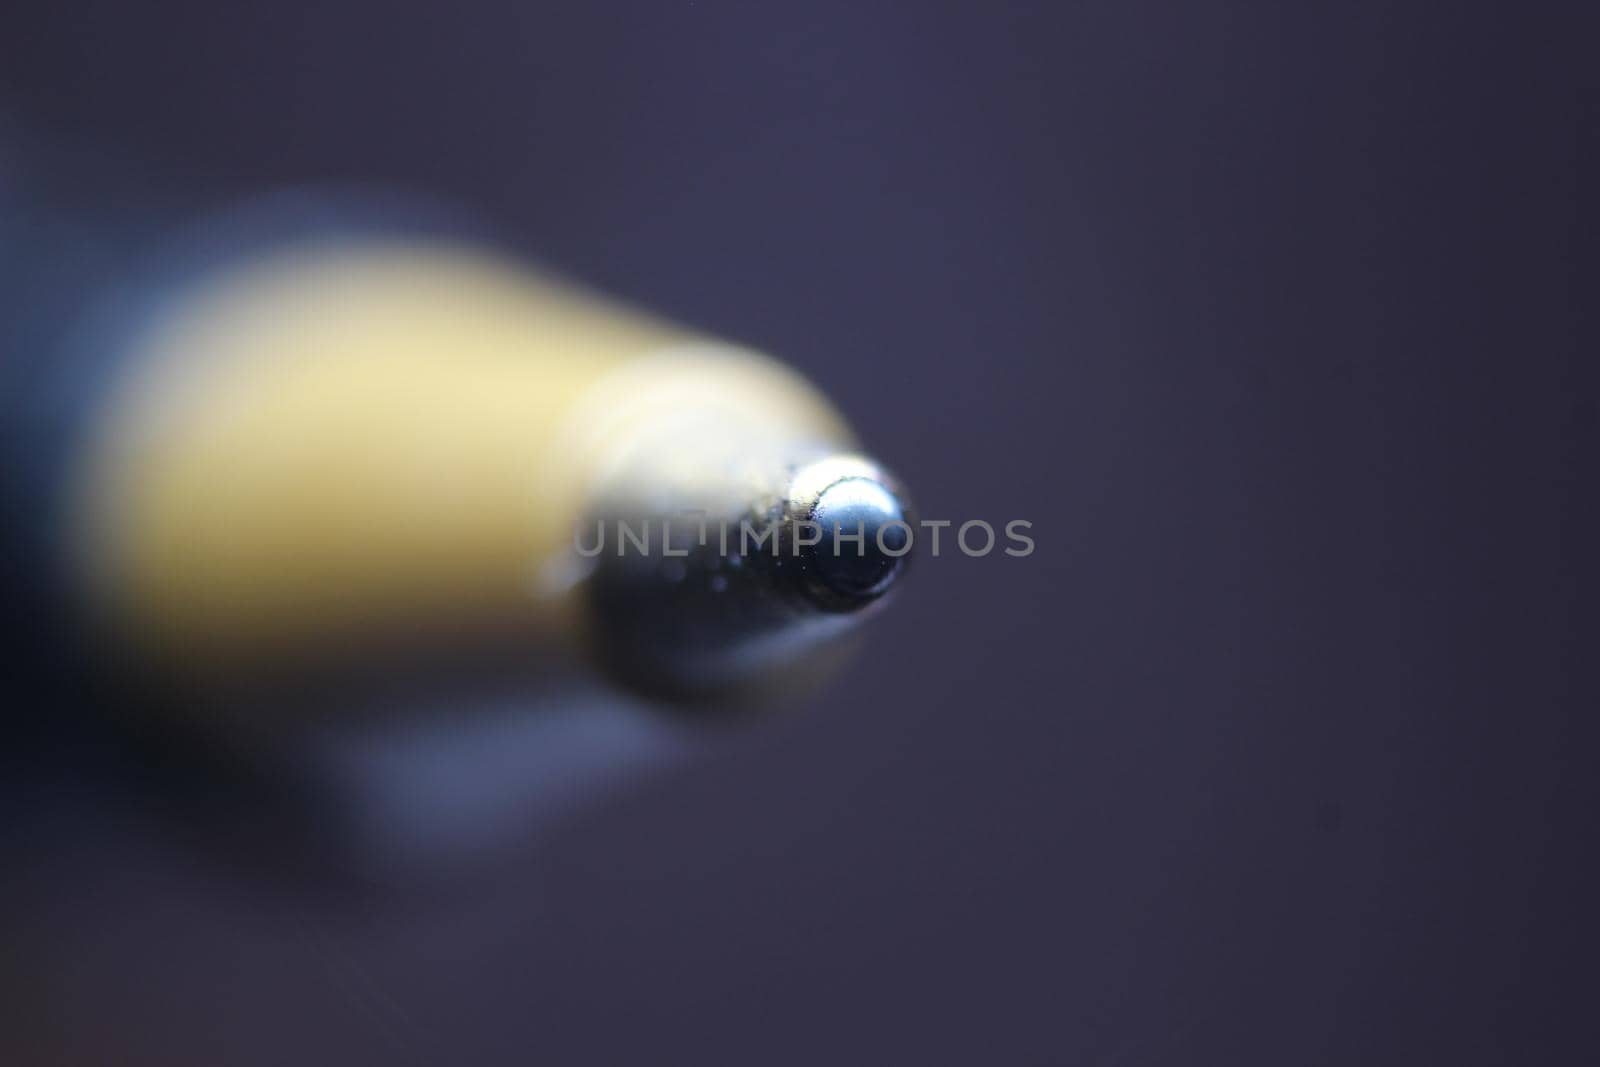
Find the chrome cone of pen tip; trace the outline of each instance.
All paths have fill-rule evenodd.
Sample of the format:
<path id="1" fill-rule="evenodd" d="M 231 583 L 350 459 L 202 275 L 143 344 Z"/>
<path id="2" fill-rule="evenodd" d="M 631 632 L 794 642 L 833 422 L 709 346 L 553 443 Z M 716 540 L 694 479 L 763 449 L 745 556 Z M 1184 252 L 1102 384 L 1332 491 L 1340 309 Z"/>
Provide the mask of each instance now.
<path id="1" fill-rule="evenodd" d="M 826 672 L 849 636 L 905 573 L 911 546 L 911 508 L 897 480 L 874 462 L 857 454 L 825 454 L 820 457 L 776 463 L 769 470 L 771 490 L 756 489 L 741 505 L 725 494 L 726 510 L 718 510 L 709 499 L 692 499 L 667 538 L 658 538 L 647 554 L 613 549 L 596 554 L 585 586 L 593 648 L 613 676 L 651 694 L 688 701 L 735 699 L 760 691 L 793 693 Z"/>

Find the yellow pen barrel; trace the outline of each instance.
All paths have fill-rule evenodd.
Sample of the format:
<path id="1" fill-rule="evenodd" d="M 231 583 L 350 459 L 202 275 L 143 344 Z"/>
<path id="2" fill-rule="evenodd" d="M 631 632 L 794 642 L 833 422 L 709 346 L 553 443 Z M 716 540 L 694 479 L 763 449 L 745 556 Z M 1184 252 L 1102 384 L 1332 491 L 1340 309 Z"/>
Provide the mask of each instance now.
<path id="1" fill-rule="evenodd" d="M 257 257 L 184 286 L 129 344 L 70 487 L 70 537 L 81 594 L 103 629 L 156 661 L 198 670 L 325 655 L 398 637 L 499 633 L 540 641 L 572 638 L 585 630 L 574 534 L 601 492 L 634 494 L 642 511 L 676 508 L 753 491 L 728 458 L 849 450 L 852 434 L 823 397 L 782 364 L 641 315 L 470 246 L 366 240 L 313 242 Z M 680 453 L 695 471 L 679 478 L 671 462 Z"/>

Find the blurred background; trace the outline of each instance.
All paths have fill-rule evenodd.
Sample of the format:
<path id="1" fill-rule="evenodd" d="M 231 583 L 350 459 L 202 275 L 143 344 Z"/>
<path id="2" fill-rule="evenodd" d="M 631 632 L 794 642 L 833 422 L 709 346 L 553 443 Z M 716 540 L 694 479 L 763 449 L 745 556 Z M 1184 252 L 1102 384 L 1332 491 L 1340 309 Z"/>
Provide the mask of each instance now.
<path id="1" fill-rule="evenodd" d="M 383 885 L 303 884 L 242 825 L 194 833 L 158 759 L 88 727 L 25 731 L 6 747 L 0 864 L 0 1061 L 16 1063 L 1578 1063 L 1593 1057 L 1593 635 L 1581 564 L 1592 558 L 1596 399 L 1577 271 L 1580 156 L 1593 163 L 1592 32 L 1573 7 L 1264 3 L 884 4 L 172 3 L 10 3 L 0 21 L 0 109 L 5 125 L 87 161 L 61 184 L 134 185 L 169 204 L 230 198 L 303 182 L 375 182 L 459 204 L 515 248 L 629 300 L 784 358 L 818 382 L 913 489 L 925 516 L 1033 521 L 1034 556 L 924 559 L 844 676 L 797 708 L 717 735 L 455 868 L 426 856 Z"/>

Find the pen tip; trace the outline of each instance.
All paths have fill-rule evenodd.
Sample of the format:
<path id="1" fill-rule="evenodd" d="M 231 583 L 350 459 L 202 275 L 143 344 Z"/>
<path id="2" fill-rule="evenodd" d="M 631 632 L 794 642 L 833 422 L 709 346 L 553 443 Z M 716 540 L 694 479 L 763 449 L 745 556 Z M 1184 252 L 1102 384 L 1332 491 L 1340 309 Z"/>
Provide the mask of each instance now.
<path id="1" fill-rule="evenodd" d="M 825 487 L 816 497 L 809 516 L 822 533 L 814 558 L 817 577 L 833 594 L 847 602 L 863 603 L 883 595 L 902 572 L 912 539 L 906 510 L 900 497 L 880 479 L 863 474 L 844 477 Z"/>
<path id="2" fill-rule="evenodd" d="M 725 507 L 744 498 L 733 540 L 707 536 L 707 508 L 690 508 L 656 521 L 677 526 L 654 542 L 620 532 L 625 525 L 648 530 L 649 522 L 618 519 L 615 547 L 595 553 L 585 587 L 594 648 L 615 676 L 655 695 L 708 700 L 765 690 L 793 690 L 830 658 L 857 624 L 904 577 L 913 543 L 913 507 L 897 479 L 874 461 L 857 453 L 813 453 L 811 458 L 771 465 L 765 478 L 752 478 L 724 494 Z M 787 486 L 775 494 L 770 487 L 781 478 Z"/>

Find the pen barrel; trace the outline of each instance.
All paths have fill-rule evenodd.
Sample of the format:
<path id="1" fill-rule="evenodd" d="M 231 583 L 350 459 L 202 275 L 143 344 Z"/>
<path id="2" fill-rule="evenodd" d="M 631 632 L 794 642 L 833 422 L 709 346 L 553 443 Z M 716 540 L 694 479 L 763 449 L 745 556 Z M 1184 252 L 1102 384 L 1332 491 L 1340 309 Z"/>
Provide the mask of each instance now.
<path id="1" fill-rule="evenodd" d="M 595 610 L 597 588 L 616 588 L 576 551 L 575 534 L 595 515 L 669 516 L 697 510 L 730 514 L 745 505 L 756 482 L 780 477 L 794 458 L 851 446 L 851 434 L 824 398 L 790 371 L 763 356 L 691 334 L 468 245 L 372 238 L 310 240 L 249 257 L 176 286 L 137 330 L 120 339 L 114 379 L 103 391 L 68 480 L 64 515 L 71 574 L 99 630 L 150 661 L 200 675 L 344 659 L 382 648 L 484 644 L 606 646 L 599 658 L 615 660 L 625 621 Z"/>

